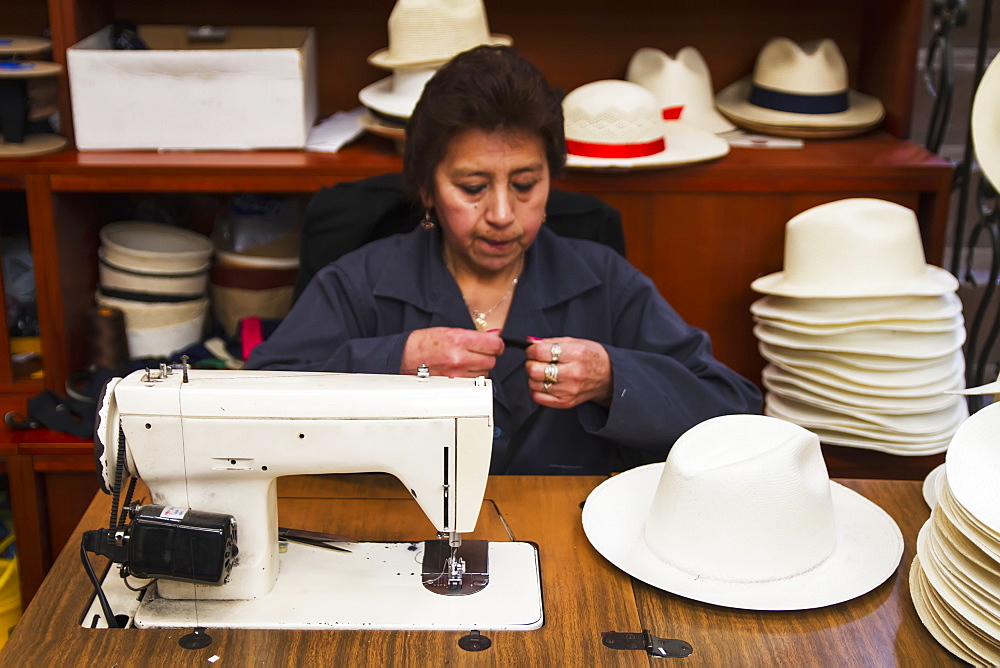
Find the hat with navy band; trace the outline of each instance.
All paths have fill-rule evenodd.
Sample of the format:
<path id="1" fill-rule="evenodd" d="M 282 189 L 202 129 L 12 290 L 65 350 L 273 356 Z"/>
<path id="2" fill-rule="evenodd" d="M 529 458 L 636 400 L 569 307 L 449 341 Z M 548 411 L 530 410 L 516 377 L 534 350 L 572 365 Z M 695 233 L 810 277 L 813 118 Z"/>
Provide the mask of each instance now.
<path id="1" fill-rule="evenodd" d="M 811 131 L 820 134 L 840 131 L 844 134 L 855 134 L 876 127 L 884 117 L 885 111 L 881 101 L 875 97 L 850 89 L 846 62 L 836 43 L 830 39 L 814 40 L 800 44 L 783 37 L 774 37 L 763 46 L 757 58 L 753 74 L 729 85 L 716 96 L 716 103 L 720 111 L 737 124 L 754 130 L 799 132 L 806 137 Z"/>

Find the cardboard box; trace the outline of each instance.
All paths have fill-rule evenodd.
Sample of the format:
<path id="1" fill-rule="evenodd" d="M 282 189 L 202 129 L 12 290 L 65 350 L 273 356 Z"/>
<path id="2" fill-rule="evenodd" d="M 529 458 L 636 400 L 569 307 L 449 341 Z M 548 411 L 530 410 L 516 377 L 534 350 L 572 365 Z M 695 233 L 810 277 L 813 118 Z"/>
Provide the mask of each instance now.
<path id="1" fill-rule="evenodd" d="M 164 149 L 260 149 L 303 148 L 316 116 L 315 34 L 312 28 L 231 26 L 224 41 L 188 40 L 189 26 L 140 26 L 138 32 L 150 50 L 111 50 L 111 25 L 106 27 L 66 50 L 76 142 L 79 150 Z"/>

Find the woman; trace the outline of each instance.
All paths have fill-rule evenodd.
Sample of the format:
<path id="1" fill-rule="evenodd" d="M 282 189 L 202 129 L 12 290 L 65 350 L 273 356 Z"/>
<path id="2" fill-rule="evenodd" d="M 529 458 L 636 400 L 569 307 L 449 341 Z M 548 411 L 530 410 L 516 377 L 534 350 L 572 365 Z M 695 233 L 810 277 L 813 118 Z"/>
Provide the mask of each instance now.
<path id="1" fill-rule="evenodd" d="M 403 173 L 406 188 L 425 208 L 424 222 L 415 231 L 374 242 L 331 263 L 316 275 L 274 334 L 254 350 L 247 367 L 373 373 L 412 373 L 425 364 L 433 375 L 471 377 L 487 375 L 493 380 L 495 432 L 492 473 L 545 474 L 604 474 L 663 459 L 675 439 L 694 424 L 721 414 L 760 412 L 759 390 L 713 358 L 707 334 L 684 323 L 649 280 L 606 245 L 558 237 L 543 226 L 552 177 L 560 172 L 565 156 L 561 103 L 540 72 L 508 47 L 480 47 L 455 57 L 428 82 L 408 124 Z M 532 342 L 524 351 L 504 345 L 503 337 Z"/>

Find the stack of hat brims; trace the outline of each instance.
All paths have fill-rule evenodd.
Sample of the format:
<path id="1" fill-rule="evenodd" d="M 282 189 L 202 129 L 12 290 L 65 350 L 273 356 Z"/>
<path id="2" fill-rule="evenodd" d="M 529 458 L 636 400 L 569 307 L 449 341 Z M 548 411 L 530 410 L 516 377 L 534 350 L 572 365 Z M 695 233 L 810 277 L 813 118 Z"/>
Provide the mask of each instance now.
<path id="1" fill-rule="evenodd" d="M 945 473 L 937 477 L 935 493 L 936 504 L 918 536 L 917 551 L 910 568 L 910 590 L 918 615 L 931 634 L 950 652 L 972 665 L 993 666 L 1000 665 L 1000 484 L 1000 450 L 995 437 L 1000 430 L 1000 404 L 994 403 L 982 409 L 967 420 L 955 434 L 946 456 Z"/>
<path id="2" fill-rule="evenodd" d="M 206 294 L 212 244 L 208 238 L 193 231 L 161 223 L 138 221 L 122 221 L 103 226 L 100 235 L 102 244 L 98 251 L 100 288 L 96 297 L 97 305 L 121 310 L 124 314 L 125 327 L 130 357 L 134 359 L 169 357 L 173 353 L 201 340 L 209 302 Z"/>
<path id="3" fill-rule="evenodd" d="M 847 65 L 836 43 L 830 39 L 815 40 L 799 44 L 782 36 L 769 39 L 759 52 L 752 75 L 743 78 L 724 88 L 715 98 L 719 110 L 736 124 L 752 131 L 784 136 L 807 138 L 830 138 L 857 135 L 876 127 L 886 114 L 880 99 L 850 89 Z"/>
<path id="4" fill-rule="evenodd" d="M 512 41 L 508 35 L 490 33 L 483 0 L 397 0 L 388 20 L 388 47 L 370 55 L 368 61 L 371 65 L 392 71 L 391 76 L 364 87 L 359 93 L 359 101 L 368 109 L 361 122 L 365 129 L 375 134 L 396 139 L 405 139 L 405 125 L 422 93 L 425 84 L 439 68 L 457 54 L 481 45 L 509 45 Z"/>
<path id="5" fill-rule="evenodd" d="M 768 362 L 761 377 L 765 390 L 765 413 L 807 427 L 828 444 L 869 449 L 899 455 L 929 455 L 943 452 L 968 412 L 964 398 L 951 393 L 964 389 L 964 361 L 961 350 L 966 335 L 956 279 L 945 270 L 925 264 L 915 214 L 906 207 L 875 199 L 848 199 L 821 205 L 796 216 L 786 226 L 784 271 L 755 280 L 751 288 L 766 295 L 751 305 L 760 353 Z"/>

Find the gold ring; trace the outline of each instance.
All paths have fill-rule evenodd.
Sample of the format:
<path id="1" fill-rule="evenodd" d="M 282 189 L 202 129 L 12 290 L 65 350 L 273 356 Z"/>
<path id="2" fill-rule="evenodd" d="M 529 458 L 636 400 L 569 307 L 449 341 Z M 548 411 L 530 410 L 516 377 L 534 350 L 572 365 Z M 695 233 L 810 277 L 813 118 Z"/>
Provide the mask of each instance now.
<path id="1" fill-rule="evenodd" d="M 554 363 L 551 363 L 545 366 L 544 372 L 544 376 L 546 381 L 552 384 L 558 383 L 558 365 Z"/>
<path id="2" fill-rule="evenodd" d="M 552 383 L 548 381 L 544 381 L 542 385 L 544 393 L 549 393 L 549 390 L 552 384 Z"/>
<path id="3" fill-rule="evenodd" d="M 558 363 L 562 352 L 561 345 L 558 343 L 552 343 L 550 349 L 551 357 L 551 361 L 553 364 Z"/>

